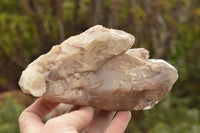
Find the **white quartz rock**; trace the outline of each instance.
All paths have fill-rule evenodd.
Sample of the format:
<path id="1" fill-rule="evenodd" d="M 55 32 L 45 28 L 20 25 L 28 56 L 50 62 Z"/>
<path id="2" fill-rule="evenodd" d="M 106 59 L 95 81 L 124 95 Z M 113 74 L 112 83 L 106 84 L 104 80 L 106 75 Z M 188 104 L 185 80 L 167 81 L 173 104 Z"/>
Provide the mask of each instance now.
<path id="1" fill-rule="evenodd" d="M 19 84 L 23 92 L 30 94 L 37 97 L 42 97 L 50 101 L 79 105 L 89 105 L 99 109 L 110 110 L 136 110 L 149 109 L 159 102 L 171 89 L 178 77 L 177 70 L 164 60 L 149 59 L 149 52 L 145 49 L 141 48 L 135 49 L 130 49 L 134 41 L 134 36 L 123 31 L 111 29 L 108 29 L 98 25 L 93 27 L 82 33 L 76 36 L 71 37 L 59 45 L 54 46 L 47 54 L 41 56 L 30 64 L 23 72 L 20 79 Z"/>

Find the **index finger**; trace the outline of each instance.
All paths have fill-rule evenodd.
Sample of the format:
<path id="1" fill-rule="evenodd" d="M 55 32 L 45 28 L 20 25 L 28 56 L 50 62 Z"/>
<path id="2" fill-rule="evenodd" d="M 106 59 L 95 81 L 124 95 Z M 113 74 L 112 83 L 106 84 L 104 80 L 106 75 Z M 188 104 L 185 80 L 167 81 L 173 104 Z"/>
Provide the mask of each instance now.
<path id="1" fill-rule="evenodd" d="M 20 129 L 25 132 L 24 130 L 28 131 L 29 130 L 35 129 L 33 130 L 37 129 L 42 128 L 44 124 L 42 121 L 42 118 L 54 108 L 59 104 L 57 103 L 53 103 L 42 98 L 40 98 L 37 100 L 30 106 L 22 112 L 19 118 L 19 121 Z M 38 128 L 33 128 L 36 127 Z"/>

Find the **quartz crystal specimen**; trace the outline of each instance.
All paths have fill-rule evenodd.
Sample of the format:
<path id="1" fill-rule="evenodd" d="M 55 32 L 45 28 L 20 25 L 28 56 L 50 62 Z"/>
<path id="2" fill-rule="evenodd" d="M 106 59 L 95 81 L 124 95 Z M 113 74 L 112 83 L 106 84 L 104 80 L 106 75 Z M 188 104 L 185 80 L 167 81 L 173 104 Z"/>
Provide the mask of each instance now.
<path id="1" fill-rule="evenodd" d="M 50 101 L 79 105 L 90 105 L 98 109 L 111 110 L 137 110 L 148 109 L 160 101 L 170 90 L 178 77 L 177 70 L 165 61 L 160 59 L 149 59 L 149 52 L 142 48 L 130 49 L 135 41 L 134 36 L 123 31 L 105 28 L 99 25 L 97 25 L 76 36 L 72 36 L 62 43 L 53 47 L 48 53 L 41 56 L 30 64 L 28 66 L 23 72 L 20 79 L 19 84 L 23 92 L 38 97 L 42 97 Z"/>

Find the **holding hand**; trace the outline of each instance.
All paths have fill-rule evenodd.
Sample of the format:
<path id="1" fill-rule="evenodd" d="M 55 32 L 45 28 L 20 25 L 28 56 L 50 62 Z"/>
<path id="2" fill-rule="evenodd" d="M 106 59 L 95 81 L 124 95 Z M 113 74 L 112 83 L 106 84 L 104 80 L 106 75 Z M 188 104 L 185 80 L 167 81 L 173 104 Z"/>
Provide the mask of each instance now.
<path id="1" fill-rule="evenodd" d="M 85 106 L 81 107 L 77 110 L 55 117 L 49 120 L 45 123 L 43 123 L 42 119 L 54 108 L 60 103 L 53 103 L 41 98 L 37 99 L 32 105 L 23 111 L 19 118 L 19 122 L 21 133 L 77 133 L 83 131 L 81 132 L 94 133 L 123 133 L 125 130 L 131 117 L 131 115 L 130 111 L 119 111 L 115 116 L 115 112 L 103 111 L 103 110 L 98 112 L 96 116 L 93 118 L 94 113 L 94 109 L 93 108 L 89 106 Z"/>

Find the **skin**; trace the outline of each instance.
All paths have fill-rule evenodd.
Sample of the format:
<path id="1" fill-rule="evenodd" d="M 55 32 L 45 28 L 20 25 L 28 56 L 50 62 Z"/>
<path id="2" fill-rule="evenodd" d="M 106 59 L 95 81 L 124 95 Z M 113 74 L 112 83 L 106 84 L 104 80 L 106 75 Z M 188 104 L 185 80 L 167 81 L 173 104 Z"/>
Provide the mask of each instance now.
<path id="1" fill-rule="evenodd" d="M 37 100 L 30 106 L 22 112 L 19 118 L 19 122 L 21 133 L 80 133 L 78 132 L 85 133 L 123 133 L 125 130 L 131 117 L 131 115 L 130 111 L 126 111 L 112 112 L 100 110 L 94 117 L 94 110 L 92 107 L 88 106 L 84 106 L 79 108 L 75 110 L 53 118 L 49 120 L 45 123 L 42 122 L 42 120 L 52 109 L 56 107 L 59 103 L 53 103 L 41 98 Z"/>

